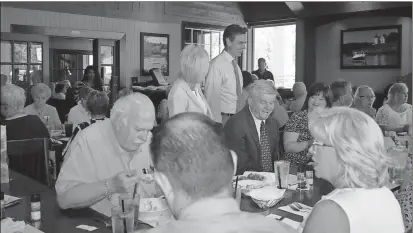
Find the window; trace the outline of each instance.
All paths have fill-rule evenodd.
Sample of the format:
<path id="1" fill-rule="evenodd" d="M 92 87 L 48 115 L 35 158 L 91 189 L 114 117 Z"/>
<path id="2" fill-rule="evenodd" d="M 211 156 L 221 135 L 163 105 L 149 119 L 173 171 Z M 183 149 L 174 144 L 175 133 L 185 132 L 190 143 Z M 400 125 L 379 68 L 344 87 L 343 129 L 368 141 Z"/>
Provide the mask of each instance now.
<path id="1" fill-rule="evenodd" d="M 7 83 L 12 83 L 20 86 L 24 88 L 28 88 L 27 87 L 43 81 L 43 44 L 38 42 L 22 41 L 5 41 L 1 40 L 1 57 L 0 64 L 1 74 L 7 76 Z"/>
<path id="2" fill-rule="evenodd" d="M 254 58 L 253 63 L 254 71 L 258 69 L 258 58 L 264 58 L 266 61 L 268 69 L 273 74 L 276 87 L 292 88 L 292 87 L 295 82 L 295 62 L 296 40 L 296 24 L 292 24 L 288 25 L 276 26 L 268 27 L 254 28 Z"/>
<path id="3" fill-rule="evenodd" d="M 101 50 L 100 48 L 101 54 L 101 67 L 103 68 L 102 71 L 104 78 L 104 84 L 105 86 L 109 85 L 111 79 L 113 67 L 114 65 L 114 47 L 112 46 L 101 46 Z"/>
<path id="4" fill-rule="evenodd" d="M 223 40 L 223 33 L 225 28 L 218 26 L 208 25 L 193 23 L 183 23 L 183 45 L 185 46 L 191 44 L 195 44 L 202 45 L 205 49 L 209 55 L 210 59 L 211 60 L 217 56 L 224 49 Z"/>
<path id="5" fill-rule="evenodd" d="M 69 50 L 53 49 L 53 61 L 51 82 L 60 82 L 64 80 L 68 80 L 72 83 L 83 80 L 83 75 L 84 71 L 87 66 L 93 66 L 93 56 L 91 51 L 75 50 Z"/>

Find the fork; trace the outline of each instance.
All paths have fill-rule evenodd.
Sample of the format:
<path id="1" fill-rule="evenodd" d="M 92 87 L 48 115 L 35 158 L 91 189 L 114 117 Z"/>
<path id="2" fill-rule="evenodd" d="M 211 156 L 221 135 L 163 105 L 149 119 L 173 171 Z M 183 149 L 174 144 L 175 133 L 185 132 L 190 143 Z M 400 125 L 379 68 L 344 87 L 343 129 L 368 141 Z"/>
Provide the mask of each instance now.
<path id="1" fill-rule="evenodd" d="M 296 206 L 292 204 L 289 204 L 289 207 L 295 211 L 302 212 L 309 212 L 309 210 L 305 209 L 301 208 L 303 207 L 299 208 Z"/>
<path id="2" fill-rule="evenodd" d="M 302 209 L 308 210 L 311 211 L 312 209 L 308 207 L 300 205 L 298 202 L 294 202 L 296 203 L 293 203 L 297 208 L 301 210 Z"/>

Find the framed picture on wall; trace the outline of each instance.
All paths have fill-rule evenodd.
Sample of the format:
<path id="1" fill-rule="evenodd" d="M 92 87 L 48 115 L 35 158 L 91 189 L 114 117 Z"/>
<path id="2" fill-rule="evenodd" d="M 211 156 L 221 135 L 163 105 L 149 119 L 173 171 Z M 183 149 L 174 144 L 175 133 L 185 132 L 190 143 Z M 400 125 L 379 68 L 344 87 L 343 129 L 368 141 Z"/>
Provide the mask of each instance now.
<path id="1" fill-rule="evenodd" d="M 370 27 L 360 28 L 356 28 L 341 30 L 340 67 L 342 69 L 366 69 L 389 68 L 400 68 L 401 64 L 401 25 L 394 25 L 390 26 Z"/>
<path id="2" fill-rule="evenodd" d="M 149 70 L 153 68 L 157 68 L 161 70 L 162 74 L 165 76 L 169 76 L 169 34 L 164 34 L 148 33 L 140 32 L 140 58 L 141 76 L 150 76 Z"/>

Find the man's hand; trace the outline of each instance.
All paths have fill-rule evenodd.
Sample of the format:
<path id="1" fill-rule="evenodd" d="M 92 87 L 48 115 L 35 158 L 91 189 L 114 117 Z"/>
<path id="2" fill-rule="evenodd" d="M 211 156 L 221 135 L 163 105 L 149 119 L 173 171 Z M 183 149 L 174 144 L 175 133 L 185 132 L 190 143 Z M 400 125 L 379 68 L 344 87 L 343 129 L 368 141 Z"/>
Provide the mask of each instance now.
<path id="1" fill-rule="evenodd" d="M 116 175 L 112 178 L 109 180 L 108 185 L 113 193 L 132 193 L 134 189 L 135 184 L 137 181 L 137 173 L 138 172 L 135 171 L 131 172 L 122 172 Z"/>

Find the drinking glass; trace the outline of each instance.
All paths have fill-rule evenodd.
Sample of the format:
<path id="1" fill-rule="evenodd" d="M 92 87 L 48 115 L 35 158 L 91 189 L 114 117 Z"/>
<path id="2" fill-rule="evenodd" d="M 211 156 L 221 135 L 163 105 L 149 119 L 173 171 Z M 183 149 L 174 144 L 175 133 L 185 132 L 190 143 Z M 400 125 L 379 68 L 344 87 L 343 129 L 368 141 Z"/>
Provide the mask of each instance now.
<path id="1" fill-rule="evenodd" d="M 235 196 L 236 197 L 234 197 L 238 204 L 241 205 L 241 197 L 242 195 L 241 190 L 241 186 L 239 185 L 237 185 L 237 189 L 235 191 L 235 186 L 233 191 L 233 192 Z M 236 185 L 232 185 L 234 186 Z"/>
<path id="2" fill-rule="evenodd" d="M 274 164 L 274 169 L 276 182 L 275 182 L 277 187 L 284 189 L 287 189 L 288 185 L 288 177 L 290 169 L 290 162 L 283 160 L 279 160 L 281 161 L 275 161 Z M 281 180 L 281 185 L 280 183 Z"/>
<path id="3" fill-rule="evenodd" d="M 137 230 L 138 227 L 139 211 L 140 195 L 138 194 L 135 195 L 135 198 L 133 198 L 133 195 L 128 193 L 124 193 L 119 195 L 119 206 L 122 206 L 122 199 L 125 207 L 126 208 L 132 208 L 134 212 L 134 230 Z"/>
<path id="4" fill-rule="evenodd" d="M 123 212 L 121 206 L 116 206 L 111 209 L 112 221 L 112 233 L 130 233 L 134 231 L 134 208 L 130 206 L 128 207 L 125 206 L 125 211 Z M 125 229 L 126 226 L 126 231 Z"/>
<path id="5" fill-rule="evenodd" d="M 70 137 L 72 136 L 73 128 L 73 124 L 71 123 L 65 123 L 65 133 L 66 137 Z"/>
<path id="6" fill-rule="evenodd" d="M 313 178 L 313 171 L 309 169 L 305 172 L 306 181 L 308 185 L 309 184 L 311 186 L 312 186 L 314 181 Z"/>

